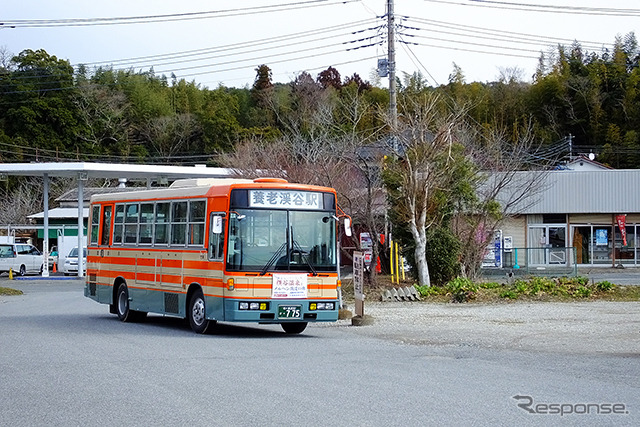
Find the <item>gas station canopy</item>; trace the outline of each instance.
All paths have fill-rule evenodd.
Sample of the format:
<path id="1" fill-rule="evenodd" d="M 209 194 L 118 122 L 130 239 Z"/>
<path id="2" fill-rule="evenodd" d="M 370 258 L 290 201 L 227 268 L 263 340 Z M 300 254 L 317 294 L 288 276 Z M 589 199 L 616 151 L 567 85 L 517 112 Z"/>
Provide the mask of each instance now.
<path id="1" fill-rule="evenodd" d="M 99 163 L 75 162 L 52 162 L 50 163 L 0 163 L 0 175 L 27 176 L 74 177 L 84 180 L 91 178 L 111 178 L 144 179 L 157 181 L 172 180 L 183 178 L 217 178 L 230 177 L 233 173 L 232 169 L 207 167 L 203 165 L 191 166 L 179 166 L 135 164 Z"/>
<path id="2" fill-rule="evenodd" d="M 118 179 L 123 181 L 136 180 L 145 180 L 149 188 L 154 181 L 164 185 L 176 179 L 191 178 L 227 178 L 233 176 L 233 170 L 224 168 L 211 168 L 204 165 L 188 166 L 179 166 L 135 164 L 98 163 L 76 162 L 52 162 L 50 163 L 0 163 L 0 180 L 6 180 L 8 176 L 22 176 L 43 177 L 43 182 L 44 245 L 43 250 L 46 256 L 48 252 L 49 228 L 48 214 L 49 182 L 49 177 L 59 177 L 76 178 L 78 185 L 78 247 L 83 247 L 83 195 L 84 183 L 91 178 L 101 178 Z M 48 257 L 44 256 L 44 264 L 43 275 L 48 277 Z M 78 262 L 78 276 L 82 278 L 84 274 L 81 262 Z"/>

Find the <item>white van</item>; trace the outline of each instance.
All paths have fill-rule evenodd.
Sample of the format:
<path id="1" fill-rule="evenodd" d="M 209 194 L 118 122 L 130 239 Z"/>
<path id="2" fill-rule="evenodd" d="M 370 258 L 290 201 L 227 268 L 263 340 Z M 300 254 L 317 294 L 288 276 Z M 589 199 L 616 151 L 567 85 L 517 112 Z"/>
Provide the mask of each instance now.
<path id="1" fill-rule="evenodd" d="M 32 245 L 17 243 L 2 243 L 0 246 L 0 273 L 7 272 L 11 269 L 15 274 L 23 276 L 29 273 L 42 274 L 44 257 L 40 251 Z"/>

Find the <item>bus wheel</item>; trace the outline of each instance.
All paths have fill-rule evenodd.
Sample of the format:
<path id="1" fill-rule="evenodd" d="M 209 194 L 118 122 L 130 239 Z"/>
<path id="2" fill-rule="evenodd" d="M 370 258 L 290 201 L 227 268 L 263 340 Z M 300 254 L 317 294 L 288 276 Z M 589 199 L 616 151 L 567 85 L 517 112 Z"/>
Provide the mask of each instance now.
<path id="1" fill-rule="evenodd" d="M 119 319 L 124 322 L 132 322 L 136 321 L 141 320 L 145 317 L 147 313 L 138 311 L 130 310 L 129 303 L 128 289 L 126 284 L 122 283 L 119 287 L 117 293 L 115 308 L 116 308 L 116 313 Z"/>
<path id="2" fill-rule="evenodd" d="M 302 332 L 306 329 L 307 325 L 307 322 L 297 322 L 293 323 L 282 323 L 281 325 L 285 333 L 290 334 L 298 334 Z"/>
<path id="3" fill-rule="evenodd" d="M 188 315 L 190 326 L 194 332 L 203 334 L 206 333 L 210 325 L 215 321 L 211 321 L 206 318 L 206 307 L 204 297 L 202 291 L 198 290 L 192 294 L 189 304 Z"/>

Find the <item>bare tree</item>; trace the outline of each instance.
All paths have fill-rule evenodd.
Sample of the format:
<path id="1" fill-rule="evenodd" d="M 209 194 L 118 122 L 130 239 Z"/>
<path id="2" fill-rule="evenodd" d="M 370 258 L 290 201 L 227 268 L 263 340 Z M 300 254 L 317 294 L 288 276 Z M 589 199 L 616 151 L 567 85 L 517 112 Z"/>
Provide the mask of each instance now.
<path id="1" fill-rule="evenodd" d="M 109 149 L 128 142 L 129 125 L 126 115 L 129 105 L 124 93 L 117 91 L 111 91 L 100 86 L 89 82 L 82 82 L 78 86 L 74 100 L 83 121 L 85 132 L 77 136 L 93 147 L 102 147 L 109 151 Z"/>
<path id="2" fill-rule="evenodd" d="M 293 182 L 322 185 L 335 188 L 341 205 L 374 239 L 383 229 L 384 212 L 376 212 L 384 198 L 383 186 L 381 180 L 382 156 L 369 156 L 367 147 L 378 135 L 381 129 L 374 129 L 365 134 L 359 127 L 366 114 L 371 112 L 355 85 L 352 90 L 343 88 L 344 92 L 338 98 L 332 88 L 318 93 L 318 86 L 307 76 L 302 75 L 296 80 L 294 88 L 298 95 L 297 101 L 305 110 L 279 119 L 285 125 L 286 133 L 276 141 L 252 139 L 237 145 L 234 152 L 222 154 L 221 159 L 223 164 L 236 170 L 238 175 L 250 177 L 269 175 L 285 178 Z M 369 280 L 375 283 L 375 265 L 378 247 L 374 247 L 372 273 Z M 275 112 L 279 111 L 275 102 L 271 105 Z M 312 101 L 305 95 L 316 94 Z"/>
<path id="3" fill-rule="evenodd" d="M 518 214 L 528 207 L 537 202 L 540 194 L 545 190 L 544 177 L 549 172 L 549 165 L 554 164 L 557 159 L 539 155 L 539 146 L 535 141 L 531 124 L 518 132 L 519 140 L 514 144 L 510 143 L 508 138 L 502 131 L 493 131 L 483 134 L 472 131 L 469 127 L 467 133 L 463 135 L 463 142 L 468 156 L 473 159 L 474 171 L 469 180 L 473 194 L 472 198 L 460 201 L 456 208 L 456 213 L 452 222 L 452 229 L 461 242 L 460 262 L 463 276 L 473 279 L 478 276 L 486 249 L 500 223 Z"/>
<path id="4" fill-rule="evenodd" d="M 29 224 L 29 216 L 43 209 L 43 182 L 41 178 L 33 177 L 20 177 L 15 179 L 13 185 L 0 187 L 0 196 L 2 199 L 11 202 L 0 204 L 0 211 L 1 225 Z M 49 184 L 49 208 L 55 207 L 55 199 L 74 187 L 74 180 L 67 178 L 51 178 Z"/>
<path id="5" fill-rule="evenodd" d="M 438 95 L 425 94 L 405 101 L 400 107 L 401 113 L 396 131 L 399 150 L 397 158 L 387 163 L 387 173 L 393 183 L 391 190 L 399 220 L 407 224 L 415 244 L 415 264 L 417 268 L 417 277 L 420 284 L 430 286 L 431 280 L 426 256 L 427 248 L 427 232 L 429 228 L 441 222 L 444 211 L 439 209 L 440 199 L 437 194 L 446 194 L 451 188 L 452 173 L 455 160 L 453 153 L 454 145 L 459 143 L 459 129 L 462 124 L 463 110 L 455 112 L 445 112 L 440 108 Z"/>
<path id="6" fill-rule="evenodd" d="M 202 136 L 202 130 L 197 120 L 193 114 L 186 113 L 172 116 L 164 116 L 151 119 L 146 124 L 139 132 L 140 136 L 150 148 L 154 149 L 156 156 L 162 159 L 168 159 L 180 153 L 191 151 L 192 146 Z"/>
<path id="7" fill-rule="evenodd" d="M 11 59 L 12 59 L 14 55 L 10 52 L 6 46 L 0 46 L 0 71 L 11 71 L 12 65 Z"/>

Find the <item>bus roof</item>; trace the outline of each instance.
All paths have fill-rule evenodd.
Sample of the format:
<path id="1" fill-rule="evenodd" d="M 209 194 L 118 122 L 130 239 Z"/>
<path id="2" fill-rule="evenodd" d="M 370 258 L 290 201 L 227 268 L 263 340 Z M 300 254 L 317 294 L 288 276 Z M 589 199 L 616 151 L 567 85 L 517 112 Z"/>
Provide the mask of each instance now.
<path id="1" fill-rule="evenodd" d="M 185 198 L 210 197 L 217 195 L 228 195 L 232 188 L 270 188 L 319 191 L 336 193 L 334 189 L 320 186 L 290 183 L 285 180 L 275 178 L 237 179 L 200 178 L 196 179 L 183 179 L 175 181 L 170 187 L 166 187 L 124 192 L 118 192 L 92 195 L 90 203 L 120 200 L 155 200 Z"/>

